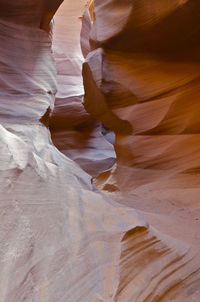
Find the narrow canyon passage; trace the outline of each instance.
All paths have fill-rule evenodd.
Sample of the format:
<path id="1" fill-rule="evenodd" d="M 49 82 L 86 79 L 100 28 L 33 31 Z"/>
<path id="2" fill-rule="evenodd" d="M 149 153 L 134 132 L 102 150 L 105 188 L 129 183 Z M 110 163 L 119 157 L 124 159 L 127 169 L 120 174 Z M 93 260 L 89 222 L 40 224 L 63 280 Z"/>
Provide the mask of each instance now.
<path id="1" fill-rule="evenodd" d="M 200 244 L 199 163 L 200 159 L 199 140 L 199 31 L 199 1 L 187 0 L 160 1 L 134 0 L 119 2 L 115 0 L 74 1 L 18 0 L 18 2 L 0 0 L 0 161 L 0 301 L 5 302 L 188 302 L 199 302 L 200 278 Z"/>

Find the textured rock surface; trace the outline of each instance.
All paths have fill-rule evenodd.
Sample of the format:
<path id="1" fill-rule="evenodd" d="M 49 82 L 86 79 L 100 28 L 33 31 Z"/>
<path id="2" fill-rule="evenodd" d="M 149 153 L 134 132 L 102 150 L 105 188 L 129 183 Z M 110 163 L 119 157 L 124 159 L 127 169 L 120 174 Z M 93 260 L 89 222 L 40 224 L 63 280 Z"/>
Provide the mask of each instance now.
<path id="1" fill-rule="evenodd" d="M 84 91 L 83 87 L 82 72 L 83 55 L 81 51 L 80 43 L 81 21 L 81 17 L 86 1 L 75 1 L 73 2 L 65 0 L 54 20 L 53 50 L 56 62 L 58 91 L 56 97 L 55 107 L 51 121 L 51 129 L 53 141 L 60 151 L 74 160 L 86 171 L 95 177 L 101 172 L 111 168 L 115 161 L 115 154 L 113 146 L 106 139 L 102 134 L 101 127 L 86 111 L 83 105 L 83 97 Z M 90 29 L 86 29 L 86 38 L 89 30 Z"/>
<path id="2" fill-rule="evenodd" d="M 200 180 L 199 173 L 200 156 L 199 143 L 199 114 L 200 110 L 199 99 L 199 35 L 200 29 L 198 19 L 199 1 L 150 1 L 126 1 L 122 3 L 112 0 L 105 1 L 95 0 L 95 19 L 90 37 L 90 42 L 93 50 L 88 54 L 83 70 L 84 81 L 86 93 L 85 102 L 85 107 L 88 111 L 116 133 L 115 149 L 117 156 L 117 163 L 113 169 L 104 173 L 95 182 L 102 188 L 109 191 L 121 190 L 121 195 L 112 193 L 122 203 L 145 211 L 145 216 L 152 225 L 173 236 L 184 240 L 199 247 L 199 224 L 200 214 L 199 191 Z M 193 298 L 185 296 L 183 288 L 172 301 L 188 301 Z M 193 300 L 198 301 L 198 293 Z M 168 296 L 165 301 L 170 301 Z"/>
<path id="3" fill-rule="evenodd" d="M 96 116 L 117 133 L 116 148 L 118 162 L 115 179 L 121 189 L 129 189 L 151 182 L 160 181 L 163 177 L 163 182 L 177 178 L 181 173 L 188 178 L 190 174 L 198 172 L 200 162 L 199 151 L 199 113 L 200 109 L 199 102 L 199 34 L 198 13 L 199 5 L 198 1 L 172 1 L 168 3 L 155 0 L 150 3 L 146 1 L 127 1 L 119 5 L 113 0 L 101 2 L 96 0 L 95 15 L 96 20 L 92 29 L 91 41 L 94 51 L 89 54 L 84 69 L 86 93 L 85 103 L 87 110 Z M 184 27 L 184 34 L 181 33 Z"/>
<path id="4" fill-rule="evenodd" d="M 149 225 L 142 217 L 146 213 L 138 213 L 133 209 L 116 203 L 100 192 L 91 183 L 91 178 L 74 162 L 58 151 L 52 143 L 49 130 L 44 124 L 48 124 L 48 116 L 53 107 L 56 90 L 55 79 L 56 75 L 49 34 L 39 28 L 41 24 L 41 16 L 36 14 L 34 23 L 28 24 L 24 21 L 15 23 L 15 18 L 8 19 L 1 16 L 0 25 L 1 52 L 0 63 L 1 90 L 0 99 L 0 203 L 1 207 L 0 218 L 0 298 L 1 302 L 81 302 L 124 302 L 189 301 L 198 301 L 199 295 L 195 289 L 199 289 L 199 259 L 198 250 L 190 244 L 172 238 L 159 232 Z M 26 12 L 26 5 L 35 4 L 34 0 L 25 1 L 20 0 L 17 5 Z M 13 3 L 13 12 L 16 4 Z M 49 27 L 47 21 L 45 28 Z M 55 10 L 50 10 L 52 15 Z"/>

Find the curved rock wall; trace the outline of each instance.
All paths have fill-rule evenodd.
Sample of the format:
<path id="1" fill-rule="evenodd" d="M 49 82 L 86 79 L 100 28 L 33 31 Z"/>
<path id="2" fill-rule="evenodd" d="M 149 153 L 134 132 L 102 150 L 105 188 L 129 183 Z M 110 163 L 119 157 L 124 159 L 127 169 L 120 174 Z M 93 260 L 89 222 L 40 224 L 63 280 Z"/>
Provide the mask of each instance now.
<path id="1" fill-rule="evenodd" d="M 199 174 L 200 154 L 199 135 L 200 131 L 199 124 L 199 44 L 199 1 L 138 1 L 137 0 L 120 2 L 112 0 L 103 1 L 94 0 L 94 21 L 89 39 L 91 50 L 87 56 L 83 68 L 83 74 L 85 90 L 85 109 L 116 133 L 115 147 L 117 162 L 113 169 L 102 173 L 96 180 L 96 184 L 101 188 L 107 191 L 122 203 L 143 211 L 143 214 L 153 226 L 176 238 L 181 238 L 199 248 L 200 244 L 198 232 L 200 215 L 199 191 L 200 179 Z M 179 289 L 175 287 L 174 294 L 160 298 L 154 297 L 155 301 L 189 301 L 187 285 L 182 283 Z M 195 287 L 197 283 L 193 279 L 191 283 Z M 195 293 L 193 300 L 199 299 Z M 143 301 L 151 301 L 150 296 Z"/>
<path id="2" fill-rule="evenodd" d="M 102 133 L 102 125 L 87 113 L 83 105 L 83 98 L 84 92 L 82 76 L 82 70 L 83 56 L 80 45 L 81 18 L 86 2 L 87 1 L 65 1 L 54 19 L 53 42 L 53 49 L 57 72 L 57 92 L 54 112 L 50 124 L 53 141 L 60 151 L 74 160 L 86 171 L 91 175 L 96 176 L 101 172 L 111 167 L 115 161 L 115 154 L 113 146 L 106 139 Z"/>
<path id="3" fill-rule="evenodd" d="M 95 20 L 90 37 L 91 45 L 93 49 L 88 56 L 83 71 L 86 93 L 85 106 L 88 111 L 103 122 L 106 126 L 114 130 L 117 135 L 115 147 L 117 155 L 117 167 L 113 172 L 112 181 L 122 190 L 132 189 L 149 183 L 174 181 L 180 178 L 180 187 L 183 178 L 190 179 L 191 174 L 198 173 L 200 163 L 199 148 L 199 114 L 200 110 L 199 101 L 199 36 L 200 28 L 198 20 L 199 1 L 182 1 L 176 0 L 168 2 L 152 1 L 125 1 L 119 4 L 113 0 L 102 2 L 95 0 Z"/>
<path id="4" fill-rule="evenodd" d="M 145 214 L 115 202 L 92 185 L 90 177 L 75 163 L 57 150 L 51 140 L 48 124 L 48 117 L 54 104 L 56 71 L 51 48 L 51 35 L 40 29 L 41 17 L 39 13 L 36 25 L 16 22 L 14 16 L 10 21 L 0 19 L 0 36 L 4 43 L 0 58 L 1 93 L 0 98 L 0 207 L 0 301 L 5 302 L 89 302 L 126 302 L 189 301 L 199 302 L 199 257 L 197 248 L 159 232 L 142 218 Z M 36 4 L 34 0 L 25 3 L 21 0 L 17 4 L 26 10 L 26 3 Z M 13 13 L 16 5 L 13 1 Z"/>

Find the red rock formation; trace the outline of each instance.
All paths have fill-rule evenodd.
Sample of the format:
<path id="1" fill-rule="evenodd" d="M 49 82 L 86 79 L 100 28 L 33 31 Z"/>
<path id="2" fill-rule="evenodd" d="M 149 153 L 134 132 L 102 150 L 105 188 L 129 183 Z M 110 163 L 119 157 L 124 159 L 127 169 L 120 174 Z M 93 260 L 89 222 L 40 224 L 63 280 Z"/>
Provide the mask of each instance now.
<path id="1" fill-rule="evenodd" d="M 121 189 L 131 188 L 147 183 L 168 178 L 177 178 L 179 174 L 187 177 L 197 169 L 200 163 L 198 138 L 199 128 L 198 118 L 200 107 L 198 102 L 199 66 L 198 53 L 199 49 L 198 36 L 200 29 L 197 22 L 199 5 L 197 1 L 175 1 L 163 4 L 155 0 L 150 5 L 148 1 L 131 1 L 118 5 L 113 1 L 106 1 L 100 5 L 99 1 L 95 1 L 95 21 L 91 35 L 91 44 L 95 50 L 89 54 L 84 69 L 84 75 L 86 91 L 86 98 L 85 103 L 87 110 L 96 116 L 117 133 L 116 148 L 118 163 L 116 174 L 116 180 Z M 96 98 L 91 98 L 95 92 Z M 181 33 L 184 26 L 184 34 Z"/>
<path id="2" fill-rule="evenodd" d="M 17 4 L 13 2 L 10 8 L 11 15 L 15 12 L 16 4 L 19 9 L 19 17 L 0 18 L 0 47 L 1 51 L 0 62 L 0 186 L 0 298 L 2 302 L 42 301 L 47 302 L 129 302 L 183 301 L 187 299 L 198 301 L 198 294 L 199 262 L 197 251 L 187 243 L 173 239 L 155 230 L 133 209 L 120 205 L 98 191 L 91 183 L 90 177 L 80 167 L 57 150 L 52 143 L 47 125 L 48 115 L 53 108 L 56 90 L 56 71 L 52 54 L 50 34 L 41 29 L 41 11 L 35 12 L 34 22 L 26 23 L 22 13 L 29 11 L 26 6 L 35 7 L 36 2 L 19 0 Z M 49 23 L 45 23 L 45 30 Z"/>
<path id="3" fill-rule="evenodd" d="M 86 92 L 85 101 L 85 109 L 116 133 L 115 149 L 117 156 L 117 163 L 113 169 L 104 173 L 98 177 L 96 182 L 100 187 L 110 191 L 121 190 L 122 194 L 120 201 L 129 205 L 146 211 L 145 216 L 152 224 L 175 237 L 181 238 L 199 247 L 198 233 L 199 225 L 199 187 L 200 183 L 199 170 L 200 161 L 199 128 L 199 118 L 200 108 L 198 96 L 199 92 L 199 36 L 200 28 L 198 20 L 199 2 L 195 1 L 147 1 L 124 1 L 119 3 L 113 0 L 102 1 L 94 0 L 94 11 L 95 19 L 90 36 L 90 43 L 92 50 L 87 57 L 83 69 L 84 83 Z M 188 301 L 192 299 L 187 296 L 187 289 L 183 289 L 173 301 Z M 169 296 L 163 297 L 164 301 L 169 301 Z M 193 299 L 198 302 L 197 293 Z"/>

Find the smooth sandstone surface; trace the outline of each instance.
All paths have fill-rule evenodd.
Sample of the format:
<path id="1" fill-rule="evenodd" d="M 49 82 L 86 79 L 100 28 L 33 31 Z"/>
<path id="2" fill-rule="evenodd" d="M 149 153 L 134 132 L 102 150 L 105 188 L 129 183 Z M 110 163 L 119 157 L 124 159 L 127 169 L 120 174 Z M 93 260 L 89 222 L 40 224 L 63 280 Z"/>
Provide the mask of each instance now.
<path id="1" fill-rule="evenodd" d="M 124 1 L 120 3 L 113 0 L 102 1 L 94 0 L 94 7 L 95 20 L 89 38 L 92 51 L 87 55 L 83 70 L 84 85 L 86 93 L 84 102 L 86 110 L 101 121 L 116 133 L 115 147 L 117 161 L 113 169 L 102 173 L 96 180 L 96 184 L 102 189 L 113 192 L 109 194 L 124 204 L 146 212 L 142 213 L 150 223 L 164 232 L 178 239 L 179 238 L 199 248 L 199 221 L 200 217 L 199 188 L 200 183 L 199 170 L 200 159 L 199 140 L 199 59 L 198 54 L 200 46 L 199 39 L 200 28 L 198 20 L 199 1 L 193 1 L 147 1 Z M 175 289 L 177 297 L 166 296 L 166 301 L 198 301 L 198 293 L 199 281 L 192 282 L 197 293 L 191 297 L 184 284 L 179 294 Z"/>
<path id="2" fill-rule="evenodd" d="M 198 301 L 199 295 L 199 258 L 198 249 L 194 244 L 167 235 L 162 232 L 163 224 L 161 223 L 161 232 L 152 227 L 144 218 L 148 214 L 116 202 L 100 191 L 91 182 L 91 177 L 87 174 L 74 162 L 56 149 L 52 142 L 50 132 L 46 126 L 53 109 L 56 91 L 56 68 L 52 54 L 50 34 L 40 29 L 41 15 L 35 14 L 34 22 L 30 24 L 19 18 L 15 23 L 15 17 L 8 18 L 0 14 L 0 39 L 5 42 L 1 46 L 0 67 L 1 90 L 0 99 L 0 203 L 1 207 L 0 218 L 0 301 L 5 302 L 90 302 L 140 302 L 173 301 L 177 302 Z M 16 4 L 10 2 L 10 11 L 14 11 L 16 5 L 26 12 L 27 5 L 36 5 L 35 0 L 29 0 L 25 2 L 21 0 Z M 43 28 L 48 29 L 48 21 Z M 51 9 L 50 16 L 56 11 Z"/>
<path id="3" fill-rule="evenodd" d="M 149 183 L 160 182 L 173 184 L 175 177 L 182 187 L 182 178 L 191 178 L 187 185 L 192 184 L 193 174 L 198 175 L 199 163 L 199 124 L 198 119 L 200 107 L 199 102 L 199 63 L 198 52 L 200 47 L 199 38 L 198 10 L 199 6 L 198 1 L 173 1 L 166 3 L 155 0 L 150 4 L 146 1 L 126 1 L 120 4 L 110 0 L 102 2 L 95 0 L 95 19 L 90 36 L 90 42 L 93 49 L 87 56 L 83 69 L 84 83 L 86 92 L 85 109 L 100 120 L 117 134 L 115 148 L 117 156 L 117 163 L 116 168 L 113 172 L 113 182 L 117 183 L 121 190 L 132 189 Z M 119 16 L 117 23 L 115 17 Z M 105 30 L 106 26 L 109 30 Z"/>
<path id="4" fill-rule="evenodd" d="M 74 160 L 87 172 L 96 177 L 101 172 L 107 170 L 113 166 L 116 157 L 113 146 L 104 136 L 101 129 L 102 127 L 96 120 L 87 113 L 83 105 L 83 98 L 84 92 L 82 76 L 82 70 L 83 56 L 80 43 L 80 35 L 84 28 L 82 25 L 81 18 L 87 1 L 73 1 L 66 0 L 60 8 L 54 19 L 53 34 L 53 51 L 56 64 L 57 77 L 57 91 L 54 111 L 51 120 L 50 125 L 53 142 L 60 151 Z M 88 37 L 89 28 L 85 33 L 85 37 Z"/>

